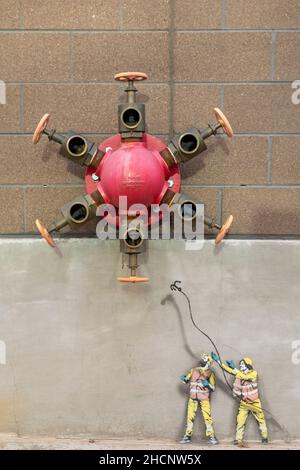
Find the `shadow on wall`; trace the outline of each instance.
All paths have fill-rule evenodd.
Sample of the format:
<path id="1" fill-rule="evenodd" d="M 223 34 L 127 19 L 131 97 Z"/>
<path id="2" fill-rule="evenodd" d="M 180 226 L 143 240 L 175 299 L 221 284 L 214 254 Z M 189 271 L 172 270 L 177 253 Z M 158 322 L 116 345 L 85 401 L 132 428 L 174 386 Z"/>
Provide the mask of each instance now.
<path id="1" fill-rule="evenodd" d="M 192 177 L 199 172 L 205 168 L 206 162 L 207 160 L 211 159 L 213 154 L 215 150 L 219 148 L 223 151 L 224 155 L 228 156 L 228 165 L 230 165 L 230 158 L 229 160 L 230 151 L 226 139 L 220 135 L 215 137 L 217 138 L 212 142 L 210 144 L 209 148 L 209 152 L 205 152 L 196 158 L 188 162 L 181 166 L 182 176 L 182 184 L 184 184 L 186 179 Z"/>
<path id="2" fill-rule="evenodd" d="M 199 361 L 199 355 L 194 353 L 189 343 L 185 329 L 181 311 L 177 303 L 172 294 L 167 294 L 161 301 L 161 305 L 164 306 L 168 301 L 172 306 L 176 313 L 183 341 L 183 346 L 185 350 L 192 359 L 191 364 L 191 368 L 196 365 Z M 178 383 L 177 388 L 178 392 L 186 402 L 183 401 L 183 406 L 182 419 L 180 429 L 182 430 L 178 436 L 179 437 L 184 431 L 186 423 L 186 413 L 188 397 L 187 389 L 182 384 Z M 227 385 L 216 376 L 216 387 L 222 390 L 223 393 L 227 394 L 231 394 L 231 391 L 229 390 Z M 202 418 L 198 416 L 198 420 L 195 420 L 201 423 L 201 435 L 205 435 L 204 433 L 205 427 Z M 231 425 L 233 430 L 235 425 L 235 418 L 233 415 Z M 201 414 L 200 409 L 198 412 L 199 416 Z M 214 400 L 212 399 L 212 405 Z M 212 417 L 213 415 L 213 409 L 212 411 Z"/>
<path id="3" fill-rule="evenodd" d="M 270 408 L 269 403 L 264 393 L 262 380 L 260 382 L 260 395 L 263 396 L 263 407 L 266 417 L 268 426 L 269 434 L 272 438 L 282 439 L 286 442 L 290 442 L 291 438 L 290 434 L 283 424 L 281 424 L 273 414 Z M 177 303 L 172 294 L 167 294 L 161 301 L 161 305 L 163 306 L 168 302 L 174 308 L 178 320 L 183 342 L 183 346 L 185 350 L 194 362 L 191 366 L 192 369 L 199 361 L 199 355 L 194 353 L 189 343 L 185 329 L 181 311 Z M 216 378 L 216 388 L 221 390 L 222 393 L 230 397 L 235 402 L 234 410 L 232 414 L 230 426 L 234 433 L 236 422 L 236 415 L 238 410 L 239 400 L 238 398 L 234 398 L 232 391 L 224 380 L 224 379 L 215 374 Z M 181 428 L 183 433 L 186 423 L 186 412 L 188 396 L 187 389 L 183 387 L 179 383 L 177 387 L 178 391 L 182 398 L 186 398 L 186 403 L 183 407 L 184 411 L 182 415 Z M 201 417 L 197 419 L 201 421 L 201 435 L 204 435 L 204 429 L 205 429 L 203 421 Z M 213 405 L 214 399 L 212 394 L 212 415 L 214 419 Z M 229 378 L 229 383 L 233 382 L 233 378 Z M 201 411 L 199 409 L 197 414 L 201 415 Z M 244 355 L 240 353 L 241 358 Z M 246 435 L 247 433 L 247 427 L 246 429 Z"/>

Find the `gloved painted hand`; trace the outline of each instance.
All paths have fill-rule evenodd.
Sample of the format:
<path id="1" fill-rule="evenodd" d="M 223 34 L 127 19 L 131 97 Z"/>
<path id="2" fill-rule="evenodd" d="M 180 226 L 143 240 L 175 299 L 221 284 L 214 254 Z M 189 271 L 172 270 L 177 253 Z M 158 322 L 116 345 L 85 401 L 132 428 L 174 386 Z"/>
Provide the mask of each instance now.
<path id="1" fill-rule="evenodd" d="M 215 362 L 219 362 L 220 360 L 219 356 L 214 352 L 211 352 L 211 356 L 212 358 Z"/>
<path id="2" fill-rule="evenodd" d="M 232 369 L 236 369 L 236 365 L 234 361 L 232 360 L 226 360 L 226 364 Z"/>
<path id="3" fill-rule="evenodd" d="M 209 387 L 209 383 L 208 380 L 204 379 L 206 380 L 202 380 L 202 385 L 205 387 Z"/>
<path id="4" fill-rule="evenodd" d="M 185 383 L 186 385 L 187 383 L 187 382 L 185 374 L 181 375 L 180 378 L 181 382 Z"/>

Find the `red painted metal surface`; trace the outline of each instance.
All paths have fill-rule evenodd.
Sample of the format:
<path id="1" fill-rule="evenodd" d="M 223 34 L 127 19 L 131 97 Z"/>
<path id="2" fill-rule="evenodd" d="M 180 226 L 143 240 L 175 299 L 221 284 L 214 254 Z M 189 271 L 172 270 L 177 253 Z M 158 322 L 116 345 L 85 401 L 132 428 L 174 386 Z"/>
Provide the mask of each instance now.
<path id="1" fill-rule="evenodd" d="M 167 146 L 161 140 L 149 134 L 145 134 L 143 140 L 139 142 L 122 142 L 119 134 L 106 139 L 99 145 L 99 149 L 106 153 L 96 171 L 91 167 L 87 168 L 85 179 L 87 192 L 91 193 L 96 190 L 100 192 L 106 203 L 111 204 L 116 208 L 118 214 L 120 196 L 127 196 L 127 201 L 128 209 L 135 204 L 142 204 L 148 208 L 153 204 L 160 204 L 167 189 L 171 186 L 172 191 L 179 192 L 180 188 L 180 171 L 177 165 L 170 171 L 161 156 L 159 152 Z M 148 218 L 148 223 L 152 224 L 157 221 L 158 216 L 153 216 Z M 99 177 L 99 181 L 94 181 L 92 177 L 94 172 Z M 110 218 L 110 222 L 118 225 L 118 215 L 116 221 Z M 129 216 L 131 212 L 127 212 Z"/>

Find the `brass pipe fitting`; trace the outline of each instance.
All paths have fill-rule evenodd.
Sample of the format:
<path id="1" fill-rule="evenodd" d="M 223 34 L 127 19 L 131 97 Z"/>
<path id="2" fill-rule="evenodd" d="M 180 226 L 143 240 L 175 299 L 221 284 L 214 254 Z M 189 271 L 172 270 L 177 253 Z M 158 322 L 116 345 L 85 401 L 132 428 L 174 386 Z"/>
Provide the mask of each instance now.
<path id="1" fill-rule="evenodd" d="M 179 205 L 178 209 L 180 218 L 187 220 L 191 220 L 195 219 L 196 215 L 196 204 L 204 204 L 200 201 L 196 201 L 192 199 L 187 195 L 183 193 L 175 193 L 168 189 L 165 194 L 162 202 L 168 203 L 169 207 L 172 207 L 172 205 L 177 204 Z M 216 223 L 213 219 L 207 216 L 204 216 L 204 223 L 208 228 L 213 229 L 218 229 L 218 230 L 222 227 Z"/>
<path id="2" fill-rule="evenodd" d="M 138 138 L 142 138 L 145 131 L 145 105 L 142 103 L 136 103 L 135 102 L 131 103 L 119 104 L 118 109 L 118 118 L 119 132 L 123 139 Z"/>
<path id="3" fill-rule="evenodd" d="M 77 163 L 82 166 L 93 166 L 96 170 L 98 166 L 105 153 L 97 149 L 97 145 L 93 142 L 88 141 L 86 138 L 79 134 L 69 131 L 65 137 L 60 149 L 60 154 L 65 157 Z"/>
<path id="4" fill-rule="evenodd" d="M 63 228 L 67 226 L 74 229 L 81 225 L 85 224 L 87 222 L 96 215 L 96 211 L 98 206 L 104 202 L 104 200 L 99 192 L 95 191 L 94 193 L 88 194 L 74 198 L 72 201 L 64 205 L 60 210 L 63 217 L 57 221 L 53 222 L 48 229 L 48 232 L 51 233 L 55 231 L 59 231 Z"/>
<path id="5" fill-rule="evenodd" d="M 169 168 L 177 164 L 188 161 L 198 155 L 202 152 L 207 149 L 206 145 L 200 131 L 195 128 L 191 128 L 193 129 L 189 129 L 183 133 L 176 136 L 172 139 L 168 145 L 167 149 L 164 149 L 161 153 L 162 157 L 166 162 Z"/>

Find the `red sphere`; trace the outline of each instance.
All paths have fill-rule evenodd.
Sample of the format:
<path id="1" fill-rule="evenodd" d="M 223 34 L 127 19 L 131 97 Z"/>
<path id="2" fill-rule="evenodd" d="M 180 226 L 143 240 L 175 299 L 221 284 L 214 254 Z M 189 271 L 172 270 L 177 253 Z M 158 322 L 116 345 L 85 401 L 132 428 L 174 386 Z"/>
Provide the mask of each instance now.
<path id="1" fill-rule="evenodd" d="M 152 204 L 160 204 L 169 186 L 175 193 L 180 191 L 180 174 L 178 165 L 174 165 L 170 171 L 159 153 L 167 147 L 159 138 L 145 133 L 141 141 L 130 142 L 122 141 L 120 134 L 116 134 L 102 142 L 98 147 L 105 155 L 96 170 L 91 166 L 87 167 L 85 179 L 87 194 L 98 190 L 106 204 L 112 204 L 116 209 L 116 216 L 108 215 L 107 220 L 114 225 L 119 226 L 119 196 L 127 196 L 127 206 L 125 210 L 129 215 L 130 206 L 134 204 L 142 204 L 148 208 Z M 159 220 L 160 214 L 146 211 L 141 211 L 148 214 L 148 223 L 151 225 Z M 122 201 L 122 213 L 124 210 L 124 201 Z M 136 206 L 133 211 L 137 210 Z"/>
<path id="2" fill-rule="evenodd" d="M 143 142 L 134 142 L 130 143 L 124 143 L 117 149 L 113 151 L 109 151 L 100 172 L 101 186 L 107 198 L 115 207 L 119 207 L 119 196 L 127 196 L 127 201 L 128 207 L 137 203 L 147 206 L 159 202 L 159 197 L 165 184 L 165 173 L 161 158 L 157 150 L 148 150 Z"/>

